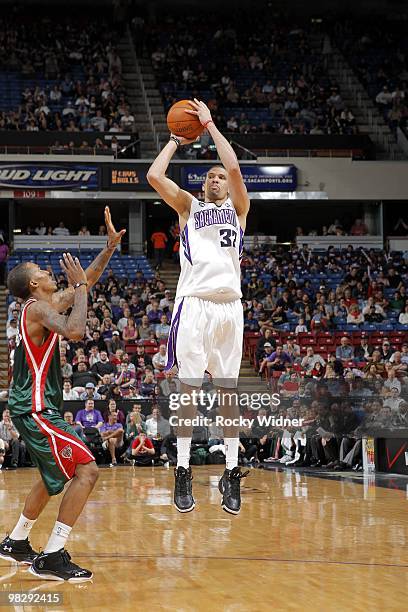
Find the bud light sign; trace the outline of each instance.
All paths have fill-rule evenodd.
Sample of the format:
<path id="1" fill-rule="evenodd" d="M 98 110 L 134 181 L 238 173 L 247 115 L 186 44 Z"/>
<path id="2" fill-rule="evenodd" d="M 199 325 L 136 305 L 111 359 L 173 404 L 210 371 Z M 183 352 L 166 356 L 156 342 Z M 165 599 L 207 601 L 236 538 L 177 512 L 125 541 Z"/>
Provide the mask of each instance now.
<path id="1" fill-rule="evenodd" d="M 293 165 L 241 165 L 240 167 L 244 182 L 247 188 L 248 192 L 271 191 L 295 191 L 297 187 L 297 168 Z M 199 191 L 202 187 L 207 173 L 211 167 L 215 167 L 215 163 L 211 166 L 195 165 L 184 166 L 181 171 L 182 188 L 193 191 Z"/>
<path id="2" fill-rule="evenodd" d="M 98 189 L 99 185 L 99 177 L 100 171 L 97 166 L 79 165 L 69 165 L 65 164 L 49 166 L 17 164 L 8 165 L 0 164 L 0 187 L 31 189 L 61 189 L 78 188 L 86 190 L 91 189 Z"/>

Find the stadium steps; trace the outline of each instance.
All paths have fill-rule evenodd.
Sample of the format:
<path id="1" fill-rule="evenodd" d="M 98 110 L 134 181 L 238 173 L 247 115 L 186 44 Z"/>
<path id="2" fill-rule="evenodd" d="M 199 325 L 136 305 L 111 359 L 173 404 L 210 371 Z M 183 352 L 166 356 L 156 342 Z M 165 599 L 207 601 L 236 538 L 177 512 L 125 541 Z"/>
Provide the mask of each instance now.
<path id="1" fill-rule="evenodd" d="M 155 134 L 153 122 L 151 120 L 151 111 L 149 105 L 149 99 L 145 92 L 142 74 L 139 65 L 132 39 L 129 29 L 127 29 L 118 48 L 122 62 L 123 80 L 129 101 L 135 121 L 135 128 L 139 134 L 141 149 L 141 157 L 145 159 L 150 159 L 157 155 L 157 140 Z"/>
<path id="2" fill-rule="evenodd" d="M 6 333 L 7 313 L 7 296 L 5 287 L 1 285 L 0 290 L 0 360 L 0 390 L 8 389 L 8 366 L 9 362 L 8 355 L 8 345 Z"/>
<path id="3" fill-rule="evenodd" d="M 398 160 L 405 159 L 405 154 L 399 146 L 394 135 L 376 107 L 373 101 L 368 94 L 344 56 L 336 46 L 332 39 L 331 44 L 333 50 L 332 54 L 327 56 L 328 66 L 328 73 L 332 80 L 337 82 L 339 86 L 341 95 L 345 103 L 353 113 L 360 133 L 368 135 L 376 146 L 377 154 L 377 158 Z"/>
<path id="4" fill-rule="evenodd" d="M 166 289 L 169 289 L 172 293 L 172 297 L 174 297 L 175 293 L 180 272 L 180 266 L 167 260 L 163 262 L 162 267 L 160 271 L 160 276 L 161 280 L 165 283 Z M 155 266 L 155 263 L 152 259 L 150 263 L 153 270 Z"/>
<path id="5" fill-rule="evenodd" d="M 168 130 L 166 122 L 166 116 L 160 92 L 157 87 L 156 78 L 149 58 L 139 58 L 139 63 L 146 94 L 148 98 L 158 144 L 160 145 L 159 133 L 165 131 L 168 135 Z"/>
<path id="6" fill-rule="evenodd" d="M 267 393 L 267 388 L 264 380 L 260 378 L 256 374 L 253 366 L 247 358 L 243 358 L 241 364 L 239 378 L 239 386 L 242 391 L 247 391 L 253 393 Z"/>

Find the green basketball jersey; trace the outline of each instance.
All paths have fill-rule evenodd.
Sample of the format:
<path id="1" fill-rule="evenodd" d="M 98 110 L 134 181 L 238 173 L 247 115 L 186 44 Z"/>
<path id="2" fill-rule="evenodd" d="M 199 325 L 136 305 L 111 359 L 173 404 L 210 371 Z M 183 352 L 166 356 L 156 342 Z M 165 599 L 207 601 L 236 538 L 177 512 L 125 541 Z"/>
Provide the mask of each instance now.
<path id="1" fill-rule="evenodd" d="M 30 298 L 24 305 L 21 314 L 19 332 L 14 356 L 13 379 L 9 395 L 8 403 L 12 417 L 31 413 L 37 413 L 47 409 L 61 410 L 62 405 L 62 378 L 61 373 L 58 334 L 51 331 L 41 346 L 36 346 L 30 339 L 27 331 L 26 318 L 27 308 L 37 300 Z"/>

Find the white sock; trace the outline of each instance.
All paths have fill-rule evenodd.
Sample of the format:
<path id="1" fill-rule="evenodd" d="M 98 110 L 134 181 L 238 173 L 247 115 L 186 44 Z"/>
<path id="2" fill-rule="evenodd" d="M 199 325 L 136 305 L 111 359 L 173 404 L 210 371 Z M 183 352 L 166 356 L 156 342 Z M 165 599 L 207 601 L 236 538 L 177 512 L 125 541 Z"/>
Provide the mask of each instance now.
<path id="1" fill-rule="evenodd" d="M 238 456 L 239 442 L 239 438 L 224 438 L 225 451 L 226 457 L 226 469 L 231 470 L 238 465 Z"/>
<path id="2" fill-rule="evenodd" d="M 65 544 L 70 533 L 73 528 L 61 522 L 57 521 L 56 522 L 48 542 L 44 550 L 44 553 L 51 553 L 56 552 L 65 547 Z"/>
<path id="3" fill-rule="evenodd" d="M 36 521 L 36 519 L 32 520 L 28 519 L 22 514 L 21 514 L 17 523 L 13 530 L 9 536 L 12 540 L 24 540 L 29 537 L 29 532 L 30 534 L 31 529 Z"/>
<path id="4" fill-rule="evenodd" d="M 185 469 L 189 469 L 190 460 L 190 456 L 191 438 L 183 437 L 177 437 L 177 467 L 184 467 Z"/>

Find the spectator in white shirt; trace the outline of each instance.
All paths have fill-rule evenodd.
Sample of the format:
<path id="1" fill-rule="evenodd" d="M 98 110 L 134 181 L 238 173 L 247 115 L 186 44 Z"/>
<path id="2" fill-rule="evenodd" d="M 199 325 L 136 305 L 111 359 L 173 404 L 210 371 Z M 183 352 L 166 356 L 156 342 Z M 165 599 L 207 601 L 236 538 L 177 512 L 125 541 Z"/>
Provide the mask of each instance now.
<path id="1" fill-rule="evenodd" d="M 389 92 L 388 88 L 385 84 L 383 88 L 378 94 L 377 93 L 376 100 L 377 104 L 379 104 L 383 106 L 389 106 L 392 102 L 392 96 L 391 92 Z"/>
<path id="2" fill-rule="evenodd" d="M 72 101 L 68 101 L 66 105 L 63 109 L 62 111 L 62 115 L 65 117 L 69 115 L 76 116 L 76 111 L 73 105 Z"/>
<path id="3" fill-rule="evenodd" d="M 167 345 L 163 344 L 159 346 L 159 351 L 153 356 L 152 360 L 152 364 L 154 368 L 154 372 L 155 374 L 159 373 L 163 371 L 165 367 L 167 362 L 166 355 L 166 346 Z"/>
<path id="4" fill-rule="evenodd" d="M 61 236 L 66 236 L 70 235 L 70 234 L 69 230 L 65 227 L 64 223 L 61 221 L 58 225 L 58 227 L 54 228 L 53 233 L 54 235 Z"/>
<path id="5" fill-rule="evenodd" d="M 151 418 L 146 419 L 146 432 L 147 436 L 153 439 L 163 438 L 168 435 L 169 435 L 171 430 L 169 422 L 161 416 L 159 408 L 153 408 Z"/>
<path id="6" fill-rule="evenodd" d="M 404 312 L 401 312 L 398 320 L 400 324 L 404 325 L 408 325 L 408 305 L 406 306 L 405 307 Z"/>
<path id="7" fill-rule="evenodd" d="M 88 356 L 89 362 L 89 366 L 92 367 L 92 366 L 100 361 L 100 357 L 99 350 L 97 345 L 92 345 L 90 349 L 89 358 Z"/>
<path id="8" fill-rule="evenodd" d="M 391 389 L 391 397 L 387 398 L 384 402 L 383 407 L 388 406 L 391 410 L 393 413 L 397 412 L 400 405 L 400 404 L 404 402 L 403 398 L 400 397 L 400 392 L 398 386 L 395 384 Z"/>
<path id="9" fill-rule="evenodd" d="M 12 319 L 8 322 L 7 327 L 7 332 L 6 330 L 7 339 L 9 340 L 16 337 L 18 334 L 18 323 L 17 319 Z"/>
<path id="10" fill-rule="evenodd" d="M 55 103 L 56 103 L 60 102 L 62 95 L 62 93 L 58 85 L 55 85 L 51 91 L 49 95 L 51 101 Z"/>
<path id="11" fill-rule="evenodd" d="M 400 381 L 396 378 L 396 373 L 393 367 L 390 367 L 390 364 L 386 364 L 387 378 L 384 382 L 383 387 L 384 391 L 386 391 L 392 394 L 392 389 L 397 388 L 399 393 L 401 393 L 401 385 Z"/>
<path id="12" fill-rule="evenodd" d="M 384 310 L 380 304 L 374 302 L 374 298 L 373 297 L 369 297 L 362 311 L 362 314 L 365 315 L 369 314 L 370 312 L 371 307 L 374 306 L 375 308 L 375 313 L 381 314 L 385 319 L 385 314 Z"/>
<path id="13" fill-rule="evenodd" d="M 311 372 L 314 368 L 316 363 L 320 363 L 323 367 L 327 364 L 322 357 L 318 354 L 314 354 L 313 347 L 309 346 L 306 351 L 306 355 L 301 362 L 301 366 L 307 373 Z"/>
<path id="14" fill-rule="evenodd" d="M 35 228 L 35 234 L 42 236 L 46 235 L 47 229 L 43 221 L 41 221 L 38 227 Z"/>
<path id="15" fill-rule="evenodd" d="M 129 308 L 124 308 L 123 311 L 123 317 L 121 317 L 118 321 L 117 325 L 117 329 L 122 333 L 125 328 L 128 324 L 128 320 L 131 316 L 131 312 Z"/>
<path id="16" fill-rule="evenodd" d="M 63 386 L 63 400 L 66 401 L 77 400 L 79 399 L 79 395 L 77 391 L 73 390 L 72 387 L 71 382 L 67 380 L 65 380 Z"/>
<path id="17" fill-rule="evenodd" d="M 130 114 L 128 109 L 126 109 L 120 121 L 122 129 L 126 131 L 132 131 L 134 126 L 135 121 L 134 116 Z"/>
<path id="18" fill-rule="evenodd" d="M 80 107 L 88 107 L 89 105 L 89 100 L 83 95 L 81 95 L 76 99 L 75 106 Z"/>
<path id="19" fill-rule="evenodd" d="M 69 379 L 71 378 L 73 374 L 73 370 L 72 365 L 67 362 L 66 351 L 63 355 L 62 350 L 63 349 L 60 349 L 61 353 L 60 354 L 60 358 L 61 374 L 63 379 L 67 378 Z"/>
<path id="20" fill-rule="evenodd" d="M 299 322 L 295 329 L 295 335 L 297 335 L 299 333 L 304 333 L 308 331 L 306 324 L 305 326 L 305 321 L 303 318 L 299 318 Z"/>
<path id="21" fill-rule="evenodd" d="M 169 308 L 174 305 L 174 300 L 170 298 L 171 294 L 171 290 L 165 290 L 164 293 L 164 298 L 161 299 L 159 304 L 159 308 L 160 310 L 164 310 L 164 308 Z"/>
<path id="22" fill-rule="evenodd" d="M 96 129 L 98 131 L 103 132 L 106 130 L 107 124 L 108 123 L 106 118 L 102 115 L 102 112 L 99 108 L 96 112 L 96 116 L 92 118 L 91 123 L 92 127 Z"/>

